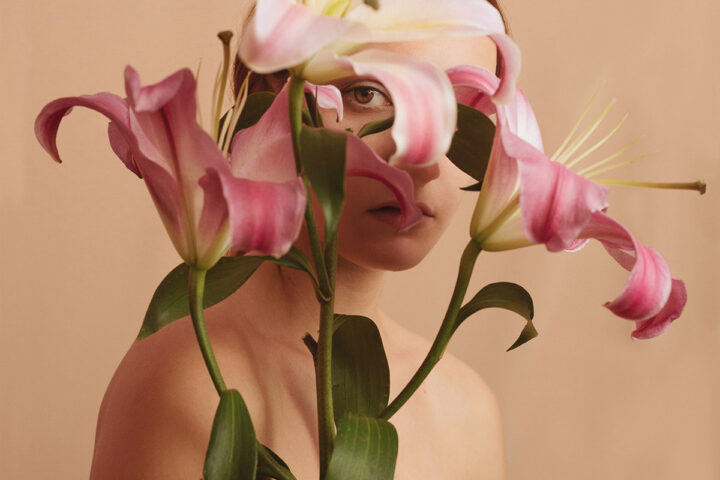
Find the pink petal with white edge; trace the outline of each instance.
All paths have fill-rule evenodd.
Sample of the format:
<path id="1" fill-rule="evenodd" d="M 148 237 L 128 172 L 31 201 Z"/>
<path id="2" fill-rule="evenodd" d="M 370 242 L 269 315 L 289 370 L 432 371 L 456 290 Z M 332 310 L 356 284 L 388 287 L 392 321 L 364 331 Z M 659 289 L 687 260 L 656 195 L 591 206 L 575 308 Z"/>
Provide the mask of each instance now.
<path id="1" fill-rule="evenodd" d="M 687 301 L 687 295 L 685 286 L 683 282 L 673 278 L 671 291 L 667 302 L 658 314 L 648 319 L 636 322 L 637 328 L 632 333 L 632 338 L 643 339 L 648 339 L 657 336 L 666 330 L 671 323 L 680 316 Z"/>
<path id="2" fill-rule="evenodd" d="M 391 133 L 396 149 L 389 160 L 390 164 L 397 167 L 431 165 L 439 160 L 449 149 L 456 126 L 457 108 L 454 92 L 446 74 L 432 63 L 416 58 L 381 50 L 363 50 L 351 56 L 343 57 L 328 54 L 320 55 L 306 66 L 305 75 L 310 81 L 324 82 L 354 74 L 374 78 L 384 85 L 391 95 L 395 111 L 395 118 Z"/>
<path id="3" fill-rule="evenodd" d="M 309 82 L 305 82 L 305 92 L 313 95 L 316 99 L 319 108 L 336 110 L 338 122 L 342 120 L 344 113 L 344 104 L 342 100 L 342 95 L 338 88 L 333 85 L 316 85 Z"/>
<path id="4" fill-rule="evenodd" d="M 602 212 L 596 212 L 580 234 L 580 238 L 593 238 L 601 242 L 610 254 L 626 269 L 632 271 L 623 292 L 614 300 L 604 305 L 615 314 L 623 318 L 637 321 L 639 326 L 645 321 L 651 321 L 647 326 L 648 331 L 653 331 L 652 325 L 664 325 L 679 315 L 684 303 L 684 295 L 677 285 L 674 297 L 670 298 L 673 284 L 667 263 L 655 249 L 647 247 L 636 241 L 627 229 Z"/>
<path id="5" fill-rule="evenodd" d="M 355 43 L 404 41 L 441 37 L 467 37 L 488 35 L 497 45 L 504 66 L 503 81 L 495 94 L 497 103 L 505 103 L 511 100 L 514 94 L 516 81 L 520 71 L 520 50 L 506 34 L 502 18 L 497 9 L 484 0 L 415 0 L 411 2 L 404 0 L 382 0 L 380 9 L 376 11 L 365 5 L 361 5 L 349 12 L 345 18 L 366 25 L 369 31 L 366 37 L 360 32 L 352 32 L 353 36 L 347 36 L 343 39 Z"/>
<path id="6" fill-rule="evenodd" d="M 521 139 L 515 136 L 503 127 L 500 131 L 504 148 L 510 156 L 520 161 L 520 204 L 526 236 L 533 242 L 545 244 L 547 249 L 554 252 L 576 246 L 575 241 L 594 213 L 607 207 L 608 188 L 597 184 L 571 171 L 561 164 L 550 160 L 540 151 Z"/>
<path id="7" fill-rule="evenodd" d="M 277 258 L 287 253 L 298 236 L 302 225 L 306 199 L 304 185 L 299 177 L 286 183 L 258 182 L 221 173 L 210 168 L 202 181 L 203 188 L 210 189 L 216 188 L 212 184 L 220 185 L 228 206 L 229 222 L 232 254 L 271 255 Z"/>
<path id="8" fill-rule="evenodd" d="M 258 0 L 255 7 L 255 13 L 242 35 L 239 51 L 239 55 L 245 65 L 254 71 L 260 73 L 271 73 L 300 65 L 324 47 L 330 45 L 343 35 L 362 30 L 362 26 L 346 20 L 323 15 L 295 2 L 288 0 Z"/>
<path id="9" fill-rule="evenodd" d="M 499 123 L 504 121 L 509 127 L 511 132 L 532 145 L 539 150 L 543 150 L 542 137 L 536 117 L 528 99 L 521 90 L 517 89 L 510 102 L 498 105 L 492 102 L 500 84 L 500 79 L 492 72 L 484 67 L 473 65 L 461 65 L 445 71 L 453 85 L 458 103 L 466 105 L 476 109 L 487 115 L 497 113 Z"/>
<path id="10" fill-rule="evenodd" d="M 415 225 L 421 220 L 423 215 L 421 209 L 415 204 L 414 195 L 414 184 L 412 178 L 408 172 L 392 166 L 379 157 L 375 151 L 361 139 L 355 135 L 349 134 L 347 144 L 346 167 L 346 175 L 366 177 L 379 181 L 385 185 L 395 196 L 401 210 L 401 225 L 399 231 L 406 231 Z"/>
<path id="11" fill-rule="evenodd" d="M 40 144 L 51 156 L 56 162 L 62 162 L 57 148 L 56 139 L 60 123 L 64 116 L 68 115 L 74 106 L 81 106 L 95 110 L 107 117 L 113 126 L 115 139 L 111 139 L 111 146 L 114 142 L 113 150 L 118 153 L 115 147 L 123 144 L 123 148 L 127 150 L 123 155 L 117 154 L 129 170 L 141 177 L 140 170 L 133 155 L 127 152 L 137 151 L 137 142 L 129 127 L 128 106 L 125 100 L 114 94 L 104 92 L 99 94 L 60 98 L 47 104 L 38 115 L 35 122 L 35 134 Z"/>

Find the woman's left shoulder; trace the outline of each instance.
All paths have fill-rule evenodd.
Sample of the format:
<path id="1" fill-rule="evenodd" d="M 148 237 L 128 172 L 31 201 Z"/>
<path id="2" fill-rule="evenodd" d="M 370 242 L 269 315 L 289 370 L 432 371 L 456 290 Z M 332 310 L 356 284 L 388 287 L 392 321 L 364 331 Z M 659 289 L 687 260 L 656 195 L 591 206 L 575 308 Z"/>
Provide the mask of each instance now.
<path id="1" fill-rule="evenodd" d="M 452 448 L 442 448 L 446 457 L 445 462 L 453 467 L 456 479 L 464 478 L 496 480 L 504 478 L 504 455 L 501 418 L 498 403 L 492 390 L 480 374 L 459 358 L 446 351 L 443 356 L 430 373 L 416 394 L 422 398 L 414 406 L 426 409 L 425 419 L 432 422 L 440 444 L 452 445 Z M 405 353 L 403 357 L 411 362 L 402 362 L 413 371 L 398 369 L 399 375 L 409 377 L 420 364 L 430 348 L 430 341 L 412 332 L 403 332 Z"/>

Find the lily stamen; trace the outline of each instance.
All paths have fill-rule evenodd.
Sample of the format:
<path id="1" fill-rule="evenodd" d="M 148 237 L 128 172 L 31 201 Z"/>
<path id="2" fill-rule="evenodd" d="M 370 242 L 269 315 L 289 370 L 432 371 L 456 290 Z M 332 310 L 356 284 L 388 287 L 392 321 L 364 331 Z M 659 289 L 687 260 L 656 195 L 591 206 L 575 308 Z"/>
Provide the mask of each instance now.
<path id="1" fill-rule="evenodd" d="M 556 151 L 550 158 L 554 161 L 561 155 L 583 122 L 585 118 L 589 112 L 592 106 L 598 97 L 601 90 L 600 87 L 594 94 L 587 106 L 571 129 L 569 133 L 563 141 Z"/>
<path id="2" fill-rule="evenodd" d="M 586 178 L 591 179 L 600 174 L 620 168 L 634 163 L 639 160 L 643 159 L 650 156 L 650 154 L 642 154 L 644 155 L 639 155 L 630 159 L 630 160 L 611 165 L 601 169 L 599 169 L 591 173 L 592 174 L 585 175 Z"/>
<path id="3" fill-rule="evenodd" d="M 688 190 L 698 191 L 702 195 L 706 193 L 706 182 L 703 180 L 698 180 L 695 182 L 643 182 L 627 181 L 602 179 L 600 180 L 593 180 L 597 183 L 605 185 L 617 185 L 661 189 Z"/>
<path id="4" fill-rule="evenodd" d="M 568 162 L 566 166 L 569 168 L 571 168 L 578 163 L 587 157 L 599 148 L 617 132 L 627 119 L 630 114 L 626 113 L 619 123 L 618 123 L 614 129 L 598 142 L 572 161 Z"/>
<path id="5" fill-rule="evenodd" d="M 606 169 L 614 169 L 618 166 L 627 164 L 628 162 L 613 165 L 608 167 L 603 167 L 609 162 L 623 155 L 628 150 L 637 143 L 639 139 L 635 139 L 616 152 L 584 168 L 577 172 L 580 176 L 590 177 L 600 172 L 608 171 Z M 630 162 L 633 162 L 648 155 L 646 154 L 635 158 Z"/>
<path id="6" fill-rule="evenodd" d="M 230 31 L 222 31 L 218 33 L 218 37 L 221 41 L 223 48 L 223 62 L 216 78 L 215 87 L 213 93 L 213 101 L 214 109 L 212 118 L 213 118 L 212 132 L 213 138 L 218 138 L 218 130 L 225 90 L 227 83 L 227 77 L 230 61 L 230 43 L 233 33 Z"/>
<path id="7" fill-rule="evenodd" d="M 228 153 L 231 143 L 233 135 L 241 114 L 244 109 L 248 97 L 249 89 L 249 81 L 251 72 L 248 72 L 242 84 L 234 106 L 232 107 L 230 120 L 225 122 L 223 135 L 219 138 L 223 138 L 222 150 L 224 154 Z M 227 114 L 230 115 L 230 110 Z"/>
<path id="8" fill-rule="evenodd" d="M 585 142 L 594 132 L 612 108 L 616 102 L 614 98 L 605 108 L 601 113 L 585 131 L 580 138 L 572 143 L 568 151 L 559 156 L 556 161 L 564 165 L 569 159 Z"/>

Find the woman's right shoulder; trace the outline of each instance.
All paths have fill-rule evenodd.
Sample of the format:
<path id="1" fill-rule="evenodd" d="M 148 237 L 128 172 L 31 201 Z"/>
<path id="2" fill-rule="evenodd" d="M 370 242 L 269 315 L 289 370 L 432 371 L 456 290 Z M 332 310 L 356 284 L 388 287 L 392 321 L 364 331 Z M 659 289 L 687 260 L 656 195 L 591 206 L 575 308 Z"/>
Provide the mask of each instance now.
<path id="1" fill-rule="evenodd" d="M 98 417 L 91 479 L 148 478 L 197 479 L 201 477 L 203 464 L 215 411 L 219 398 L 205 365 L 189 319 L 184 317 L 145 339 L 134 342 L 116 370 L 103 398 Z M 259 397 L 258 388 L 253 388 L 254 376 L 250 360 L 245 357 L 241 348 L 221 328 L 208 325 L 210 336 L 218 362 L 227 385 L 244 385 L 243 395 L 257 429 L 262 419 L 262 401 Z"/>

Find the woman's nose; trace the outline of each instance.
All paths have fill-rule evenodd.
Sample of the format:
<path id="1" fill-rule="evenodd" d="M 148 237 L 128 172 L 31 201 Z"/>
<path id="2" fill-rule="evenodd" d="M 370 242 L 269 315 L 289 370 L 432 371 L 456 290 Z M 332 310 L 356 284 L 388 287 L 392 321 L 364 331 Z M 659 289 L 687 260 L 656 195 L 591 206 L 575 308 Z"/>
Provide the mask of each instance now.
<path id="1" fill-rule="evenodd" d="M 416 187 L 426 184 L 436 179 L 440 176 L 440 167 L 438 163 L 427 166 L 420 166 L 400 167 L 409 173 Z"/>

